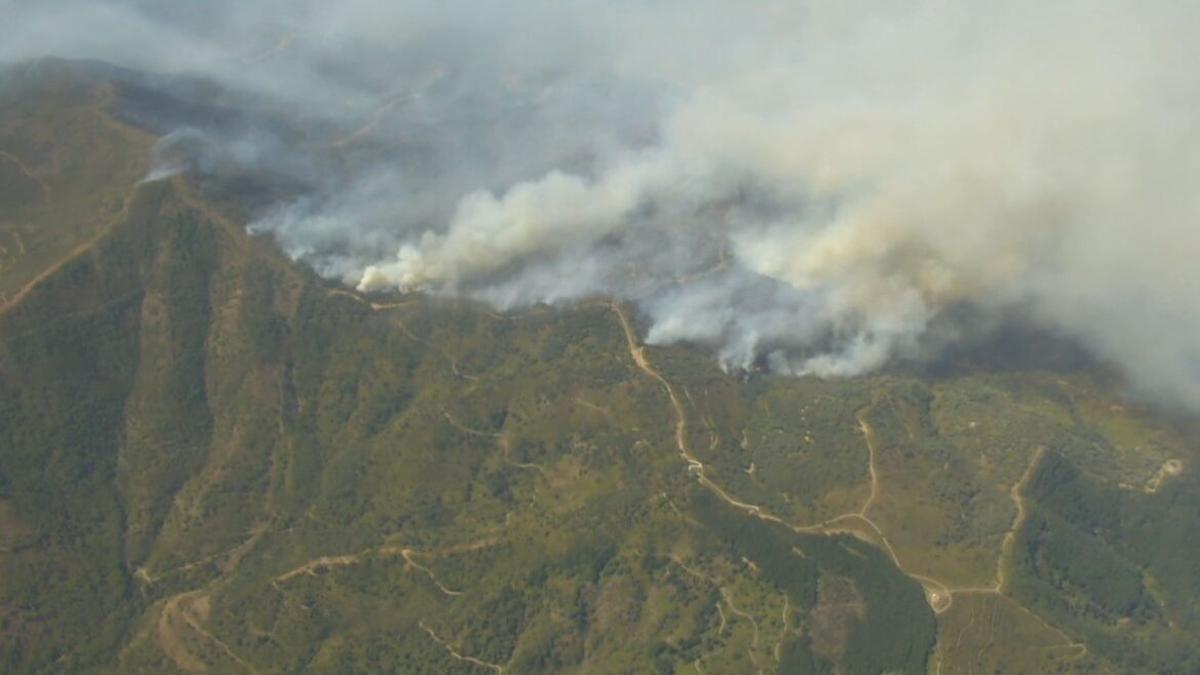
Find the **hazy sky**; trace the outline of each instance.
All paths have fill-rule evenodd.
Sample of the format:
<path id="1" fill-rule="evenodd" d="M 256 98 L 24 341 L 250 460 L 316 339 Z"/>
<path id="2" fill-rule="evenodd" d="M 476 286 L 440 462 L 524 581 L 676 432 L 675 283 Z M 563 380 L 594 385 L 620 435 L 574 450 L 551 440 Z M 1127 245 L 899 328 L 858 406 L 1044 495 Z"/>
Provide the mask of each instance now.
<path id="1" fill-rule="evenodd" d="M 288 251 L 364 289 L 402 288 L 472 296 L 505 307 L 606 293 L 633 300 L 652 318 L 649 342 L 694 341 L 709 345 L 732 368 L 767 354 L 776 369 L 829 375 L 861 373 L 917 349 L 940 314 L 962 303 L 1000 314 L 1016 309 L 1121 366 L 1145 390 L 1200 407 L 1200 127 L 1198 123 L 1200 5 L 1185 2 L 796 0 L 779 2 L 525 0 L 456 2 L 0 2 L 0 59 L 14 60 L 46 55 L 99 58 L 146 70 L 208 76 L 245 95 L 243 103 L 322 125 L 343 142 L 300 154 L 266 128 L 210 139 L 243 164 L 279 167 L 307 178 L 314 191 L 269 211 L 252 227 L 275 232 Z M 335 179 L 322 176 L 338 153 L 354 156 Z"/>

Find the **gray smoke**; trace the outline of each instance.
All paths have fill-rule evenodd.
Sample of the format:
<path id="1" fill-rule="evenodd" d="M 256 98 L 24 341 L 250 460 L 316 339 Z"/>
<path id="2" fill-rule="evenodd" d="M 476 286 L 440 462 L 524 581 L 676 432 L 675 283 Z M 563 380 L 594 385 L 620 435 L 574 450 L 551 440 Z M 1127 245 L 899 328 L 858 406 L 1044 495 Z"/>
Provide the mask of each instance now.
<path id="1" fill-rule="evenodd" d="M 712 346 L 726 366 L 742 369 L 763 358 L 777 371 L 853 376 L 915 352 L 938 317 L 964 304 L 1001 314 L 1015 307 L 1120 366 L 1143 389 L 1200 407 L 1200 128 L 1197 122 L 1200 4 L 1165 1 L 794 1 L 782 2 L 531 0 L 501 2 L 223 2 L 196 5 L 164 2 L 1 3 L 0 59 L 51 55 L 107 59 L 124 66 L 210 78 L 224 86 L 230 102 L 307 131 L 296 144 L 271 125 L 202 131 L 229 161 L 293 176 L 305 188 L 266 211 L 252 229 L 272 232 L 289 252 L 366 291 L 400 289 L 474 297 L 504 308 L 604 294 L 636 301 L 652 321 L 646 340 L 658 344 L 684 340 Z"/>

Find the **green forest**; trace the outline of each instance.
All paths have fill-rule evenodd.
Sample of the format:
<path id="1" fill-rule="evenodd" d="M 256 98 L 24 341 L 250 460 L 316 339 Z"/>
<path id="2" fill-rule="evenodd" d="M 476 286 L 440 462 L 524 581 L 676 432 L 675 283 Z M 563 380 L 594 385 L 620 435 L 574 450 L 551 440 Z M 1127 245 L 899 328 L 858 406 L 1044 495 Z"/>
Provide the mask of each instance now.
<path id="1" fill-rule="evenodd" d="M 1112 375 L 1095 368 L 991 370 L 977 364 L 940 376 L 899 368 L 850 380 L 725 373 L 700 346 L 648 347 L 636 341 L 637 310 L 604 300 L 510 312 L 418 294 L 361 295 L 286 258 L 271 239 L 247 234 L 239 193 L 230 184 L 183 175 L 141 184 L 150 134 L 113 119 L 119 88 L 85 86 L 64 72 L 9 84 L 0 103 L 0 148 L 21 162 L 0 160 L 0 177 L 27 170 L 28 186 L 0 182 L 0 622 L 0 672 L 731 673 L 1195 672 L 1200 669 L 1200 502 L 1195 424 L 1124 400 Z"/>

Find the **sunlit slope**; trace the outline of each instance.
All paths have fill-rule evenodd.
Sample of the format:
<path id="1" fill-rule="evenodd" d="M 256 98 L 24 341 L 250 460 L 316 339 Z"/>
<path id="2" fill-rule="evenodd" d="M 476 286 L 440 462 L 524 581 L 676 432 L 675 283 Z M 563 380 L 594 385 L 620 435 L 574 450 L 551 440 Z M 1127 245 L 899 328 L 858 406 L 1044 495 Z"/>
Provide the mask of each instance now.
<path id="1" fill-rule="evenodd" d="M 636 365 L 618 313 L 606 304 L 509 316 L 412 297 L 376 302 L 325 286 L 226 219 L 182 179 L 122 185 L 122 209 L 88 245 L 35 274 L 36 281 L 0 315 L 0 498 L 2 650 L 5 672 L 294 670 L 448 672 L 486 668 L 527 672 L 668 670 L 711 661 L 718 670 L 817 668 L 836 661 L 909 672 L 923 671 L 934 624 L 917 585 L 899 573 L 881 552 L 849 537 L 803 537 L 741 514 L 691 479 L 675 447 L 677 416 L 666 390 Z M 806 624 L 821 605 L 820 583 L 836 583 L 862 607 L 851 615 L 836 615 L 815 643 Z"/>
<path id="2" fill-rule="evenodd" d="M 862 672 L 1189 672 L 1197 652 L 1196 496 L 1194 428 L 1119 400 L 1107 379 L 1086 370 L 976 369 L 936 378 L 899 373 L 843 381 L 725 374 L 703 350 L 642 346 L 635 311 L 603 301 L 505 314 L 420 296 L 366 297 L 324 282 L 243 231 L 230 183 L 176 178 L 149 183 L 100 163 L 80 169 L 118 204 L 87 237 L 30 268 L 23 293 L 0 312 L 0 670 L 7 672 Z M 24 201 L 20 190 L 0 195 L 26 214 L 30 227 L 57 227 L 57 201 Z M 55 154 L 83 155 L 80 137 L 55 131 Z M 66 105 L 32 97 L 27 105 Z M 146 158 L 130 149 L 130 167 Z"/>
<path id="3" fill-rule="evenodd" d="M 939 641 L 930 666 L 943 671 L 1080 672 L 1109 668 L 1144 672 L 1187 671 L 1197 643 L 1192 599 L 1200 587 L 1193 568 L 1184 563 L 1200 530 L 1194 504 L 1195 424 L 1122 401 L 1108 376 L 1092 371 L 978 371 L 932 379 L 896 374 L 847 381 L 771 378 L 734 382 L 696 356 L 676 350 L 655 350 L 667 377 L 679 383 L 693 427 L 689 435 L 709 482 L 741 503 L 741 509 L 805 532 L 853 532 L 885 550 L 900 569 L 923 586 L 939 621 Z"/>
<path id="4" fill-rule="evenodd" d="M 524 672 L 653 670 L 710 659 L 733 669 L 856 660 L 911 672 L 923 670 L 934 627 L 918 586 L 898 573 L 881 552 L 849 538 L 802 537 L 740 514 L 691 480 L 674 447 L 674 413 L 663 387 L 637 370 L 615 312 L 605 305 L 507 318 L 410 298 L 377 304 L 327 288 L 268 252 L 200 204 L 182 181 L 141 185 L 131 195 L 130 216 L 92 249 L 34 288 L 3 320 L 5 515 L 12 537 L 5 550 L 5 621 L 34 628 L 7 633 L 6 652 L 11 670 L 95 667 L 118 670 L 285 669 L 453 671 L 486 662 Z M 811 648 L 805 618 L 821 604 L 816 588 L 822 577 L 842 579 L 863 609 Z M 98 620 L 113 628 L 104 635 L 91 630 Z"/>
<path id="5" fill-rule="evenodd" d="M 0 306 L 12 302 L 35 277 L 95 240 L 107 227 L 121 218 L 126 188 L 146 173 L 152 136 L 116 121 L 107 114 L 114 95 L 111 86 L 84 84 L 73 71 L 61 63 L 43 62 L 5 69 L 0 75 L 0 278 Z"/>

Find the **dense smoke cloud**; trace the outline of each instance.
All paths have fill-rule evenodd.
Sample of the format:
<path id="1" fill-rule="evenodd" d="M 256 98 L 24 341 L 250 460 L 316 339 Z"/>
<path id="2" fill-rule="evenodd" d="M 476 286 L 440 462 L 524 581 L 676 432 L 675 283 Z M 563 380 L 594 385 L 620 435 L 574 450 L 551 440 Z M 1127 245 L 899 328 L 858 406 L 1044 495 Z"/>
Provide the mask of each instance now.
<path id="1" fill-rule="evenodd" d="M 272 232 L 289 252 L 364 290 L 421 290 L 479 298 L 503 308 L 603 294 L 635 300 L 651 320 L 647 341 L 709 344 L 730 368 L 763 360 L 783 372 L 852 375 L 918 351 L 933 321 L 962 304 L 1001 314 L 1015 308 L 1119 365 L 1146 389 L 1196 407 L 1200 399 L 1200 126 L 1197 122 L 1200 9 L 1181 2 L 794 1 L 741 3 L 698 1 L 353 2 L 331 3 L 1 3 L 0 59 L 45 55 L 102 58 L 125 66 L 213 78 L 227 88 L 226 103 L 259 111 L 261 122 L 236 129 L 179 130 L 176 137 L 205 136 L 232 162 L 293 176 L 305 189 L 266 210 L 251 228 Z M 302 144 L 280 138 L 279 125 L 308 128 Z"/>

